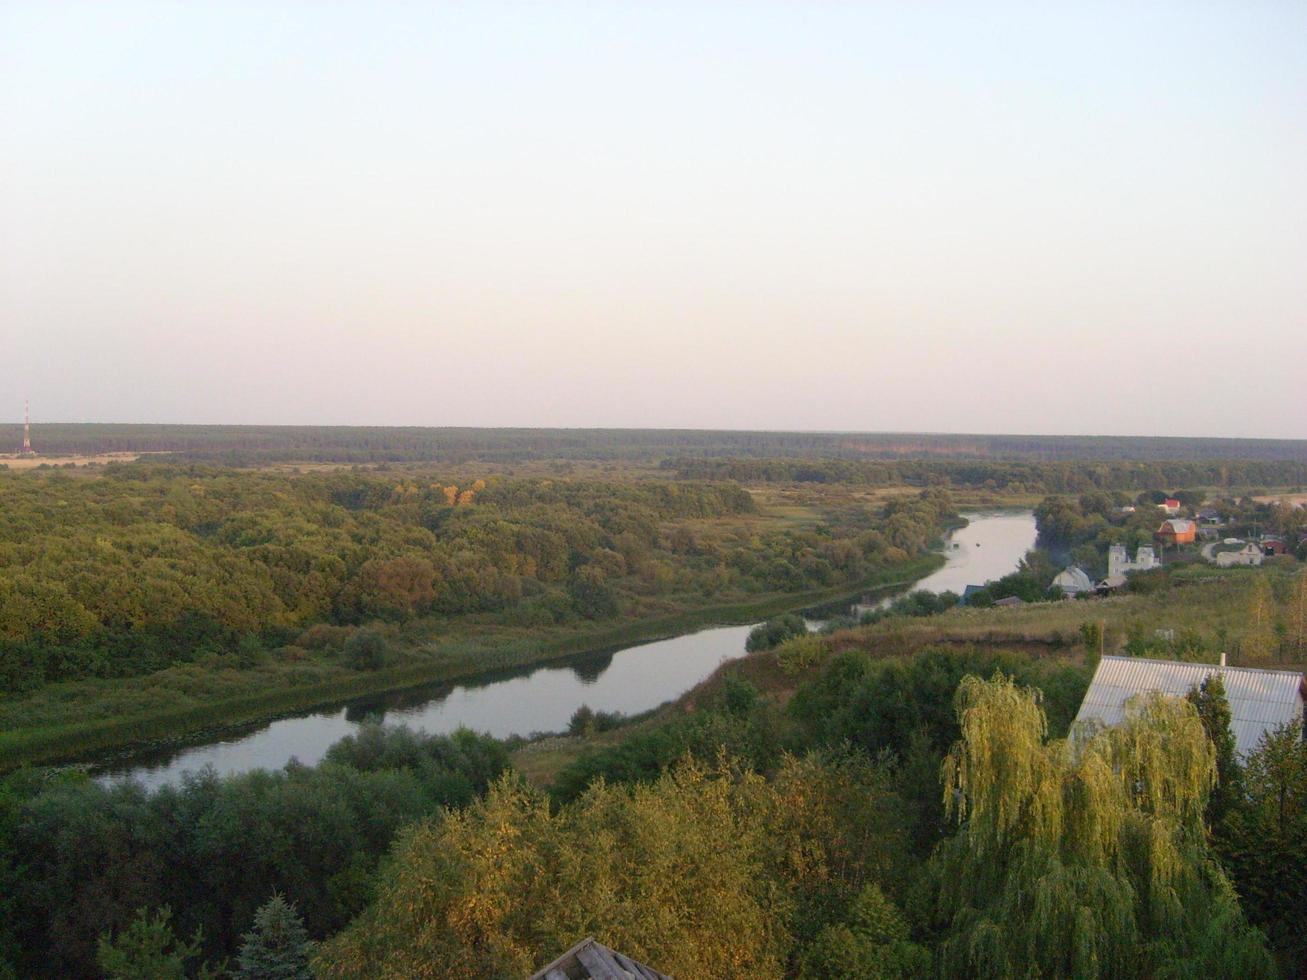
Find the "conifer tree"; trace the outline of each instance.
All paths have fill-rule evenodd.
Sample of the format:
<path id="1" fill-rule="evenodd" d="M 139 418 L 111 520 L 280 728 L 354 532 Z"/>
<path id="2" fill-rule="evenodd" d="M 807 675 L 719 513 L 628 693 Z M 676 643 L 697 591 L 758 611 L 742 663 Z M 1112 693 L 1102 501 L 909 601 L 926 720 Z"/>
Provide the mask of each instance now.
<path id="1" fill-rule="evenodd" d="M 171 926 L 171 909 L 165 905 L 153 914 L 146 908 L 139 909 L 132 923 L 115 938 L 108 935 L 101 936 L 97 944 L 98 962 L 108 980 L 186 980 L 188 973 L 186 963 L 200 954 L 201 936 L 198 931 L 189 943 L 178 940 Z M 211 980 L 215 975 L 207 965 L 201 965 L 195 975 L 200 980 Z"/>
<path id="2" fill-rule="evenodd" d="M 279 894 L 275 893 L 255 914 L 253 928 L 244 936 L 234 976 L 242 980 L 311 980 L 312 974 L 309 965 L 313 945 L 294 906 Z"/>
<path id="3" fill-rule="evenodd" d="M 1217 781 L 1208 800 L 1206 819 L 1209 829 L 1217 826 L 1241 797 L 1241 771 L 1235 756 L 1235 742 L 1232 730 L 1232 717 L 1221 674 L 1217 673 L 1210 676 L 1199 686 L 1190 691 L 1187 699 L 1195 706 L 1205 731 L 1215 750 Z"/>

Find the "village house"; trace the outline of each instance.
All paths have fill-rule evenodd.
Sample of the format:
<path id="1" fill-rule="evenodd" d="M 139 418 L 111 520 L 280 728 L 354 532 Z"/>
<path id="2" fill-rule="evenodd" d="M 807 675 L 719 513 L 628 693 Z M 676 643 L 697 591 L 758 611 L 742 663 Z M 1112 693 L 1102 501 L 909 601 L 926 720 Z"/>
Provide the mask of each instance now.
<path id="1" fill-rule="evenodd" d="M 1058 574 L 1053 580 L 1052 585 L 1060 589 L 1067 596 L 1073 598 L 1078 595 L 1094 591 L 1093 583 L 1085 572 L 1077 567 L 1071 565 Z"/>
<path id="2" fill-rule="evenodd" d="M 1184 697 L 1213 674 L 1221 674 L 1231 714 L 1231 725 L 1237 755 L 1245 758 L 1255 750 L 1264 734 L 1301 719 L 1303 715 L 1303 675 L 1298 672 L 1225 666 L 1223 654 L 1220 665 L 1152 660 L 1126 656 L 1104 656 L 1099 664 L 1077 715 L 1075 728 L 1083 734 L 1084 726 L 1090 723 L 1109 726 L 1119 724 L 1124 718 L 1126 702 L 1133 696 L 1153 691 L 1175 697 Z"/>
<path id="3" fill-rule="evenodd" d="M 1109 547 L 1108 554 L 1108 577 L 1127 574 L 1132 571 L 1147 571 L 1158 567 L 1154 549 L 1150 546 L 1143 546 L 1137 549 L 1134 560 L 1130 561 L 1125 544 L 1114 544 Z"/>
<path id="4" fill-rule="evenodd" d="M 1119 573 L 1114 574 L 1110 574 L 1097 584 L 1096 591 L 1101 595 L 1106 594 L 1121 589 L 1127 585 L 1126 575 Z"/>
<path id="5" fill-rule="evenodd" d="M 1158 508 L 1162 510 L 1169 516 L 1177 516 L 1182 506 L 1179 501 L 1168 497 L 1164 502 L 1157 504 Z"/>
<path id="6" fill-rule="evenodd" d="M 1219 567 L 1225 568 L 1239 566 L 1260 566 L 1264 557 L 1262 551 L 1254 544 L 1250 542 L 1243 545 L 1243 547 L 1237 550 L 1219 552 L 1215 555 L 1214 562 Z"/>
<path id="7" fill-rule="evenodd" d="M 1278 535 L 1264 535 L 1259 542 L 1264 555 L 1268 557 L 1285 554 L 1287 550 L 1287 543 L 1284 538 Z"/>
<path id="8" fill-rule="evenodd" d="M 1164 544 L 1172 544 L 1176 545 L 1189 543 L 1193 543 L 1196 539 L 1196 526 L 1193 521 L 1186 519 L 1168 519 L 1162 523 L 1155 536 L 1162 540 Z"/>

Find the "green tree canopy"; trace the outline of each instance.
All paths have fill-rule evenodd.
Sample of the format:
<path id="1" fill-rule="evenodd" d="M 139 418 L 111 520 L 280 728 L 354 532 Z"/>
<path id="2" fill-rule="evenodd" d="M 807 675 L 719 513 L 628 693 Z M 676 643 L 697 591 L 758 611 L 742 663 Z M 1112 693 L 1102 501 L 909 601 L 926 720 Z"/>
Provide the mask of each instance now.
<path id="1" fill-rule="evenodd" d="M 109 980 L 188 980 L 187 961 L 198 957 L 201 941 L 199 933 L 189 942 L 178 941 L 170 922 L 172 911 L 166 906 L 151 914 L 147 908 L 140 909 L 131 924 L 116 937 L 102 936 L 98 944 L 99 965 Z M 200 978 L 210 978 L 214 976 L 207 966 L 201 966 L 195 975 Z"/>
<path id="2" fill-rule="evenodd" d="M 712 767 L 688 760 L 651 783 L 619 787 L 597 781 L 577 800 L 554 809 L 543 796 L 510 779 L 497 783 L 484 800 L 412 829 L 401 840 L 379 883 L 376 903 L 346 931 L 325 944 L 314 964 L 320 976 L 331 978 L 377 977 L 522 978 L 587 934 L 673 976 L 699 979 L 792 976 L 796 951 L 873 882 L 903 880 L 904 821 L 886 784 L 887 770 L 855 755 L 840 761 L 787 758 L 770 781 L 721 759 Z M 875 945 L 893 945 L 901 935 L 883 936 L 868 924 Z M 852 928 L 865 928 L 855 913 Z"/>
<path id="3" fill-rule="evenodd" d="M 1217 673 L 1210 676 L 1188 694 L 1188 699 L 1195 707 L 1204 729 L 1214 748 L 1217 773 L 1217 780 L 1208 801 L 1206 819 L 1209 828 L 1218 825 L 1242 796 L 1242 772 L 1235 755 L 1235 742 L 1232 726 L 1232 717 L 1221 674 Z"/>
<path id="4" fill-rule="evenodd" d="M 997 675 L 991 682 L 968 676 L 959 687 L 956 701 L 962 736 L 943 766 L 945 805 L 961 823 L 958 834 L 941 846 L 933 862 L 934 914 L 943 934 L 936 956 L 945 975 L 981 977 L 1046 976 L 1086 978 L 1134 975 L 1265 977 L 1275 973 L 1261 934 L 1245 923 L 1233 890 L 1208 850 L 1202 812 L 1216 777 L 1215 752 L 1192 703 L 1155 694 L 1130 701 L 1124 723 L 1110 729 L 1079 731 L 1074 739 L 1049 741 L 1038 696 Z"/>

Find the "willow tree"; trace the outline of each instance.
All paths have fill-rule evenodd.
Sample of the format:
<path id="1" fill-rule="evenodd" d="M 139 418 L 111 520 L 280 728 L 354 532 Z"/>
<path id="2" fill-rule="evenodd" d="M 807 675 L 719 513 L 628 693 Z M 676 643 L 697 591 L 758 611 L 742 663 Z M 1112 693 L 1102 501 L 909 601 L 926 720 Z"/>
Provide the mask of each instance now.
<path id="1" fill-rule="evenodd" d="M 1216 778 L 1214 750 L 1191 703 L 1155 695 L 1131 699 L 1122 725 L 1076 732 L 1072 741 L 1050 741 L 1038 696 L 997 675 L 989 682 L 968 676 L 959 688 L 956 701 L 962 736 L 943 765 L 945 808 L 961 825 L 957 835 L 940 847 L 932 862 L 934 909 L 942 935 L 937 955 L 942 974 L 982 977 L 1094 977 L 1197 975 L 1257 977 L 1274 973 L 1260 933 L 1245 924 L 1233 891 L 1207 847 L 1202 811 Z"/>

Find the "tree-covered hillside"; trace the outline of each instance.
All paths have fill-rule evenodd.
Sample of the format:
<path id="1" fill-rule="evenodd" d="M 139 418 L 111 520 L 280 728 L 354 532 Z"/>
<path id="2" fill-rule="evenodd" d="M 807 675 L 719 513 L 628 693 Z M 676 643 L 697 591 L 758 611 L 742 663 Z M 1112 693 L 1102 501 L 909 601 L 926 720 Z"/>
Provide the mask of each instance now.
<path id="1" fill-rule="evenodd" d="M 661 596 L 736 596 L 856 583 L 877 567 L 890 567 L 926 550 L 952 514 L 943 495 L 893 501 L 881 511 L 845 515 L 844 522 L 805 530 L 748 524 L 756 509 L 753 497 L 734 484 L 490 479 L 459 486 L 433 478 L 346 473 L 298 475 L 204 467 L 116 466 L 100 477 L 25 474 L 0 477 L 0 689 L 20 692 L 60 678 L 129 676 L 212 653 L 253 655 L 291 642 L 313 626 L 487 614 L 516 624 L 541 626 L 638 614 L 642 602 Z M 737 533 L 695 534 L 696 522 L 745 519 Z M 309 648 L 332 635 L 321 631 L 304 639 Z"/>

